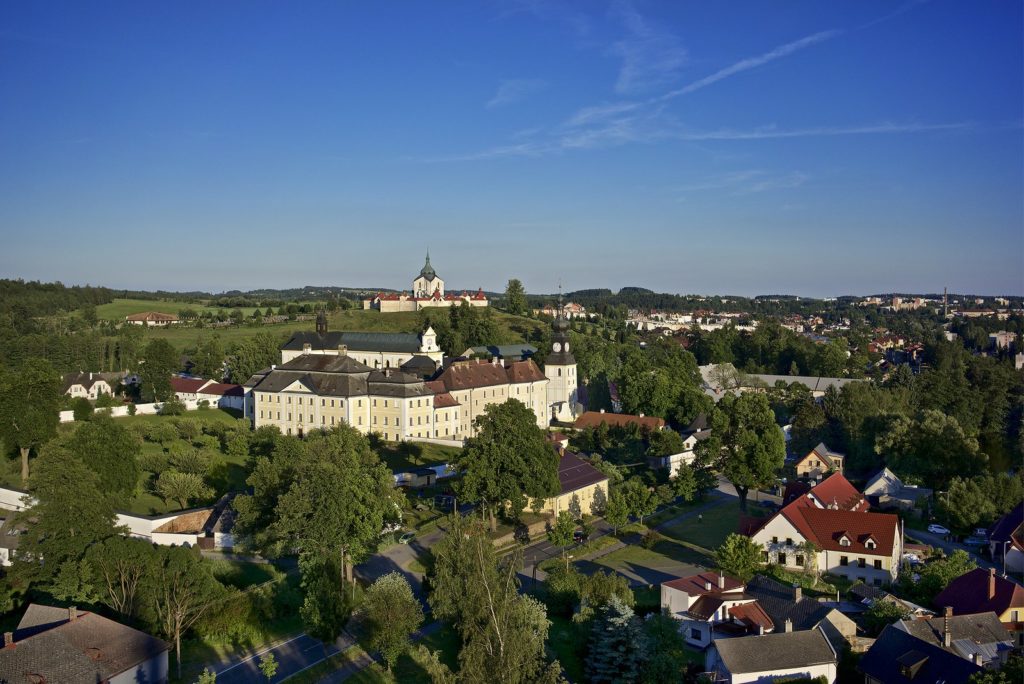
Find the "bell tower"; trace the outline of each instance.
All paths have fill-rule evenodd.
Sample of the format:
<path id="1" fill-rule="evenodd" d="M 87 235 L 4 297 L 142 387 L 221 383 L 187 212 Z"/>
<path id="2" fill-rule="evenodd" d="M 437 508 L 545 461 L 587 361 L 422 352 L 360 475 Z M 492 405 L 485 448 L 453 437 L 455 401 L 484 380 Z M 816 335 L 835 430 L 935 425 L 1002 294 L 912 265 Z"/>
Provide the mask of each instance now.
<path id="1" fill-rule="evenodd" d="M 560 287 L 558 313 L 552 324 L 552 348 L 545 361 L 544 374 L 548 378 L 547 393 L 547 401 L 551 416 L 556 420 L 568 422 L 574 419 L 576 410 L 578 391 L 578 381 L 576 373 L 576 362 L 570 348 L 569 323 L 564 314 Z"/>

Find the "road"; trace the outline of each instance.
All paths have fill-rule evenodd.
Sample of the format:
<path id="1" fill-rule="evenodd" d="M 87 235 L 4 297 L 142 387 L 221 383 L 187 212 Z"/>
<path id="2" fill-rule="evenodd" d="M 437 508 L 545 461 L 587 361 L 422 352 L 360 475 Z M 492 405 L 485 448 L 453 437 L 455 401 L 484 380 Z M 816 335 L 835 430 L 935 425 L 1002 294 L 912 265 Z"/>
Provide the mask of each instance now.
<path id="1" fill-rule="evenodd" d="M 218 667 L 216 679 L 218 684 L 243 684 L 265 680 L 258 667 L 261 657 L 272 651 L 279 665 L 277 673 L 271 682 L 280 682 L 293 675 L 316 664 L 342 650 L 336 645 L 326 646 L 318 640 L 305 634 L 301 634 L 284 642 L 236 662 Z"/>
<path id="2" fill-rule="evenodd" d="M 957 550 L 962 550 L 967 552 L 979 567 L 987 568 L 994 567 L 1001 572 L 1001 567 L 995 565 L 991 562 L 978 554 L 969 547 L 963 545 L 949 540 L 945 537 L 925 531 L 917 530 L 906 530 L 904 534 L 907 541 L 917 541 L 938 548 L 942 548 L 944 552 L 948 555 Z"/>

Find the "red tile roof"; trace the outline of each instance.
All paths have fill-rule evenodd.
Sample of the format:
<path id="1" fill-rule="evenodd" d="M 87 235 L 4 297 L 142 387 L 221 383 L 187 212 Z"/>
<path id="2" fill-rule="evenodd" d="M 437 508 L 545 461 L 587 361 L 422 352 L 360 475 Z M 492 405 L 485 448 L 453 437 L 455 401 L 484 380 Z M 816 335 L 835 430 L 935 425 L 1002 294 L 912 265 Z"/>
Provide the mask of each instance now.
<path id="1" fill-rule="evenodd" d="M 849 511 L 803 507 L 793 512 L 792 517 L 787 516 L 804 536 L 824 550 L 843 551 L 864 554 L 891 556 L 897 538 L 899 521 L 897 515 L 889 514 Z M 850 542 L 849 546 L 840 545 L 840 539 L 845 535 Z M 866 544 L 870 538 L 876 545 L 874 549 L 867 548 Z"/>
<path id="2" fill-rule="evenodd" d="M 448 391 L 485 387 L 513 383 L 521 383 L 541 381 L 546 378 L 533 360 L 515 362 L 506 367 L 500 363 L 476 362 L 464 362 L 454 363 L 444 370 L 438 379 Z"/>
<path id="3" fill-rule="evenodd" d="M 1011 608 L 1024 608 L 1024 587 L 1011 580 L 1003 578 L 995 574 L 995 569 L 976 568 L 955 579 L 941 592 L 934 598 L 933 603 L 940 608 L 952 607 L 954 614 L 972 614 L 992 611 L 1001 617 L 1004 612 Z"/>
<path id="4" fill-rule="evenodd" d="M 814 505 L 813 503 L 806 501 L 806 497 L 813 497 L 821 507 L 853 511 L 866 511 L 869 506 L 863 496 L 841 473 L 834 473 L 815 486 L 805 495 L 793 502 L 803 505 Z"/>
<path id="5" fill-rule="evenodd" d="M 178 376 L 171 376 L 171 387 L 175 392 L 188 393 L 196 393 L 211 381 L 203 379 L 186 378 Z"/>
<path id="6" fill-rule="evenodd" d="M 560 494 L 566 494 L 609 479 L 601 471 L 571 452 L 563 450 L 558 465 L 558 474 L 560 485 Z"/>
<path id="7" fill-rule="evenodd" d="M 243 396 L 243 389 L 240 385 L 227 383 L 213 383 L 201 388 L 201 393 L 222 396 Z"/>
<path id="8" fill-rule="evenodd" d="M 735 578 L 710 571 L 663 582 L 662 585 L 681 591 L 691 596 L 697 596 L 720 591 L 730 592 L 734 591 L 741 592 L 744 586 L 743 582 Z M 724 577 L 724 587 L 720 588 L 719 583 Z M 711 584 L 711 588 L 707 589 L 707 583 Z"/>
<path id="9" fill-rule="evenodd" d="M 606 413 L 591 411 L 586 411 L 578 417 L 574 425 L 575 429 L 584 429 L 598 426 L 603 423 L 607 424 L 609 427 L 635 424 L 651 430 L 659 430 L 665 427 L 665 422 L 663 418 L 648 416 L 639 416 L 627 414 Z"/>
<path id="10" fill-rule="evenodd" d="M 757 601 L 731 607 L 728 611 L 731 616 L 740 622 L 752 628 L 762 627 L 766 633 L 774 629 L 774 623 Z"/>

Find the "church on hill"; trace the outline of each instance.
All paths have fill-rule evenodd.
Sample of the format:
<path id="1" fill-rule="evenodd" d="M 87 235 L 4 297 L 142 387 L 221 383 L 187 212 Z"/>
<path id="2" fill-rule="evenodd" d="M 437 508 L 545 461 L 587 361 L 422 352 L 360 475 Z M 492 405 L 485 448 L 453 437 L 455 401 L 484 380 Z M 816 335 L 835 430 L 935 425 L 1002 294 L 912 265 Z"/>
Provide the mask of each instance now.
<path id="1" fill-rule="evenodd" d="M 363 307 L 367 310 L 374 309 L 384 313 L 411 311 L 418 311 L 422 309 L 458 306 L 466 301 L 470 306 L 485 307 L 490 303 L 481 288 L 473 295 L 464 290 L 459 294 L 445 293 L 445 281 L 437 274 L 431 264 L 428 251 L 424 266 L 412 283 L 411 293 L 378 293 L 373 297 L 363 300 Z"/>

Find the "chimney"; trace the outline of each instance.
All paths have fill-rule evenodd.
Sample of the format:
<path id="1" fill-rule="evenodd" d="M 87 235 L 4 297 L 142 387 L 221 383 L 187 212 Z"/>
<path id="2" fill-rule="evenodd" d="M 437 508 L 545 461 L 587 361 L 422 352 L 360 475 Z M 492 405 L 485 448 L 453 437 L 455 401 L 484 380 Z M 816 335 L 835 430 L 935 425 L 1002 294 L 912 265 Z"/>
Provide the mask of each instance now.
<path id="1" fill-rule="evenodd" d="M 990 600 L 994 599 L 995 595 L 996 579 L 996 572 L 994 567 L 989 569 L 988 590 L 988 599 Z"/>
<path id="2" fill-rule="evenodd" d="M 643 412 L 640 412 L 638 416 L 642 418 L 646 416 L 645 415 Z"/>
<path id="3" fill-rule="evenodd" d="M 765 632 L 764 627 L 762 624 L 758 624 L 758 635 L 764 635 Z"/>
<path id="4" fill-rule="evenodd" d="M 972 654 L 972 661 L 976 666 L 983 667 L 983 654 L 979 651 Z"/>
<path id="5" fill-rule="evenodd" d="M 725 579 L 724 574 L 720 572 L 718 578 L 718 585 L 719 589 L 724 589 L 725 587 Z"/>
<path id="6" fill-rule="evenodd" d="M 14 645 L 13 632 L 4 632 L 3 637 L 3 648 L 10 647 Z"/>
<path id="7" fill-rule="evenodd" d="M 951 634 L 949 621 L 952 616 L 953 612 L 952 608 L 947 606 L 944 611 L 943 626 L 943 644 L 946 649 L 950 648 L 951 644 Z"/>
<path id="8" fill-rule="evenodd" d="M 77 620 L 78 616 L 77 606 L 70 606 L 68 609 L 69 621 L 73 621 Z"/>
<path id="9" fill-rule="evenodd" d="M 712 583 L 709 581 L 705 581 L 705 589 L 706 591 L 710 591 L 712 587 Z"/>
<path id="10" fill-rule="evenodd" d="M 338 355 L 342 356 L 346 356 L 347 354 L 347 345 L 342 344 L 338 344 Z"/>
<path id="11" fill-rule="evenodd" d="M 784 633 L 788 633 L 792 632 L 792 622 L 790 618 L 786 618 L 784 622 Z"/>
<path id="12" fill-rule="evenodd" d="M 603 414 L 607 411 L 603 408 L 601 410 L 600 408 L 600 413 Z"/>
<path id="13" fill-rule="evenodd" d="M 271 369 L 272 371 L 276 369 L 276 364 L 272 364 L 271 367 Z"/>
<path id="14" fill-rule="evenodd" d="M 793 598 L 794 602 L 800 602 L 802 599 L 802 587 L 794 583 L 793 588 Z"/>

